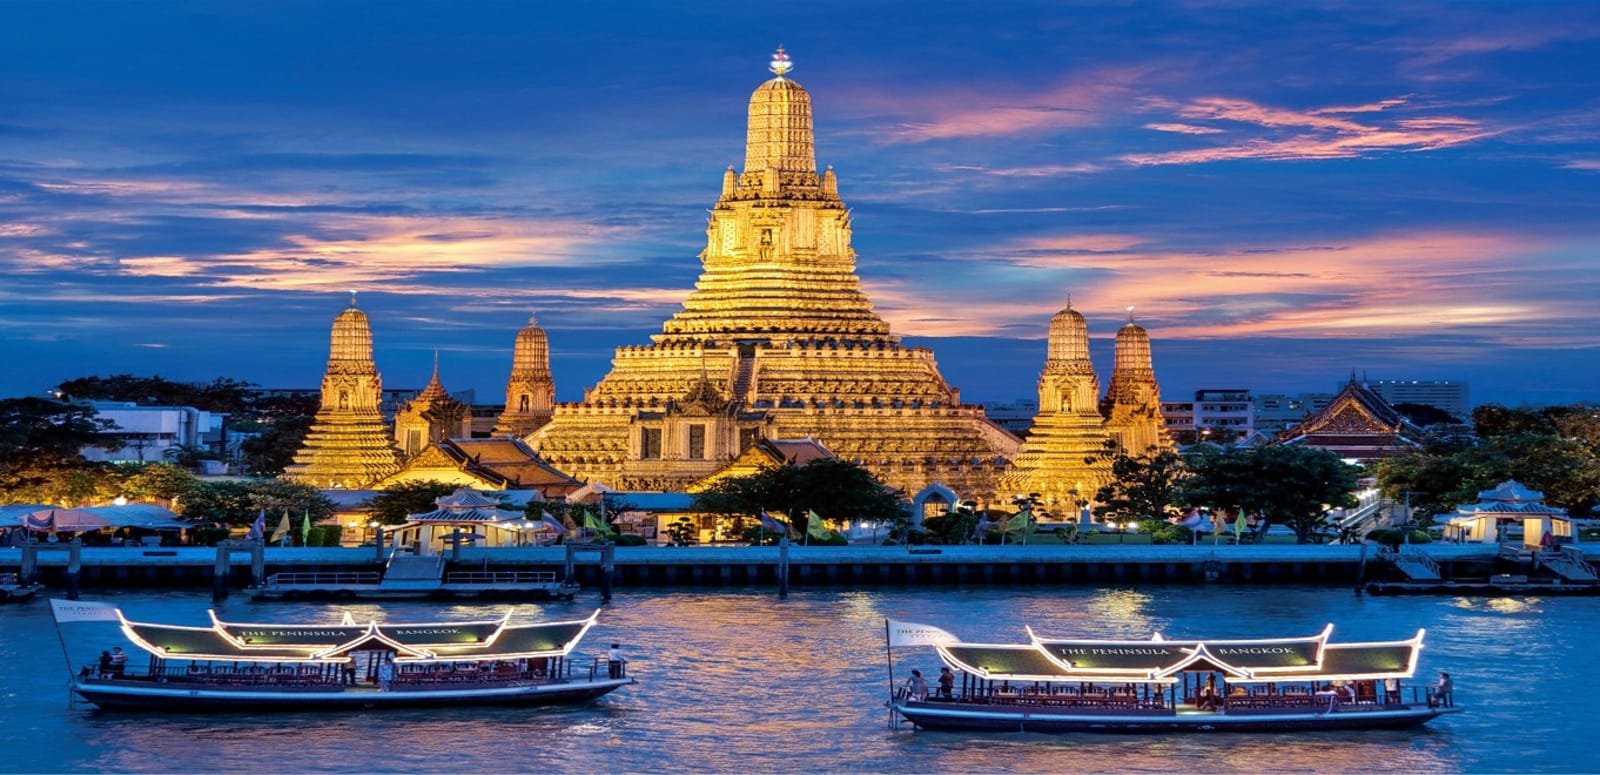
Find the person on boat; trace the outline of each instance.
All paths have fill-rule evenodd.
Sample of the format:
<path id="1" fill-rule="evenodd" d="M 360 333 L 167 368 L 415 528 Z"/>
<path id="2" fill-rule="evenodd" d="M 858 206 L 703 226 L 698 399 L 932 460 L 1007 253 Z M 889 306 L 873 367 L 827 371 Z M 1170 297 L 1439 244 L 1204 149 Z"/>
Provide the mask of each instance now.
<path id="1" fill-rule="evenodd" d="M 1439 680 L 1433 687 L 1433 696 L 1430 706 L 1453 707 L 1453 682 L 1448 672 L 1440 672 Z"/>
<path id="2" fill-rule="evenodd" d="M 1197 707 L 1203 710 L 1213 710 L 1220 706 L 1221 701 L 1216 684 L 1215 674 L 1208 674 L 1206 684 L 1200 688 L 1198 695 Z"/>
<path id="3" fill-rule="evenodd" d="M 114 647 L 110 659 L 110 669 L 112 677 L 121 677 L 124 673 L 128 659 L 128 655 L 119 647 Z"/>
<path id="4" fill-rule="evenodd" d="M 608 652 L 608 674 L 611 679 L 617 679 L 622 677 L 626 661 L 622 655 L 619 643 L 612 643 Z"/>
<path id="5" fill-rule="evenodd" d="M 377 673 L 380 690 L 385 691 L 390 691 L 395 675 L 395 666 L 392 657 L 385 657 L 384 661 L 379 665 Z"/>
<path id="6" fill-rule="evenodd" d="M 1385 700 L 1387 704 L 1399 704 L 1401 701 L 1401 696 L 1400 683 L 1398 678 L 1391 677 L 1384 680 Z"/>
<path id="7" fill-rule="evenodd" d="M 98 661 L 98 671 L 99 677 L 103 678 L 110 677 L 112 670 L 112 658 L 110 652 L 103 650 Z"/>
<path id="8" fill-rule="evenodd" d="M 344 685 L 351 686 L 356 686 L 357 682 L 356 678 L 357 674 L 355 659 L 351 658 L 341 665 L 342 678 Z"/>
<path id="9" fill-rule="evenodd" d="M 913 669 L 911 677 L 907 683 L 909 699 L 913 701 L 922 701 L 926 699 L 928 687 L 926 682 L 920 670 Z"/>
<path id="10" fill-rule="evenodd" d="M 943 699 L 948 700 L 953 699 L 953 689 L 955 678 L 953 673 L 949 667 L 941 667 L 941 671 L 937 680 L 938 684 L 938 696 Z"/>

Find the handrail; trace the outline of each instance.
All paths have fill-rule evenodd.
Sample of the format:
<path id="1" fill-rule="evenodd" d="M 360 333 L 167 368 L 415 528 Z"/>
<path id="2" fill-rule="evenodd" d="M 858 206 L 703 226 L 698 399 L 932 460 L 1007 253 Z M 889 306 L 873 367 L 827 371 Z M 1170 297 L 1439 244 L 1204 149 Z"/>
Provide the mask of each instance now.
<path id="1" fill-rule="evenodd" d="M 380 574 L 376 572 L 281 572 L 267 576 L 265 586 L 322 585 L 355 584 L 376 584 L 380 582 Z"/>
<path id="2" fill-rule="evenodd" d="M 557 573 L 546 571 L 453 571 L 448 573 L 446 579 L 446 583 L 469 584 L 517 583 L 556 583 Z"/>

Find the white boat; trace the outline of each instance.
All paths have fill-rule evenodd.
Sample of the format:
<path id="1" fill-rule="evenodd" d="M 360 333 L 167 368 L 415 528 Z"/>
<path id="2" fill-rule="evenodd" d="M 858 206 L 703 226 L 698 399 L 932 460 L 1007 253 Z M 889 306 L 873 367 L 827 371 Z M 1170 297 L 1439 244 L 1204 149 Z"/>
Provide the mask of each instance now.
<path id="1" fill-rule="evenodd" d="M 243 710 L 311 710 L 443 705 L 531 705 L 567 703 L 592 699 L 634 682 L 623 663 L 574 660 L 571 652 L 598 618 L 512 625 L 509 614 L 497 620 L 419 623 L 357 623 L 347 616 L 333 623 L 236 623 L 222 621 L 211 611 L 209 627 L 133 622 L 107 603 L 51 600 L 58 628 L 74 622 L 115 622 L 135 650 L 123 660 L 80 666 L 72 676 L 71 691 L 101 708 L 182 711 Z"/>
<path id="2" fill-rule="evenodd" d="M 1158 633 L 1146 641 L 1043 638 L 1028 630 L 1028 644 L 965 643 L 937 627 L 892 621 L 886 625 L 889 646 L 932 645 L 953 677 L 947 694 L 934 676 L 924 676 L 925 692 L 906 685 L 894 689 L 889 706 L 919 728 L 1051 732 L 1250 732 L 1331 729 L 1366 729 L 1413 726 L 1455 711 L 1452 688 L 1412 684 L 1425 632 L 1403 641 L 1331 644 L 1332 625 L 1309 637 L 1243 640 L 1166 639 Z"/>

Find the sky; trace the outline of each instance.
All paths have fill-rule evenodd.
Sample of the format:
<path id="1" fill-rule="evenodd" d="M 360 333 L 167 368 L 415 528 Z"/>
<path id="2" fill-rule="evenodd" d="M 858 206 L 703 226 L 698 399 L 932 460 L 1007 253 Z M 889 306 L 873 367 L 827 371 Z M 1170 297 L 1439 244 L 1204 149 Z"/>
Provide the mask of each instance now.
<path id="1" fill-rule="evenodd" d="M 550 334 L 558 398 L 574 401 L 607 371 L 615 346 L 644 344 L 689 292 L 724 168 L 742 163 L 746 101 L 781 43 L 813 100 L 818 163 L 833 166 L 853 218 L 859 272 L 875 307 L 910 344 L 934 348 L 942 373 L 973 402 L 1032 397 L 1049 317 L 1068 300 L 1088 317 L 1103 383 L 1111 370 L 1110 343 L 1129 306 L 1153 337 L 1156 372 L 1169 401 L 1201 388 L 1328 392 L 1350 377 L 1467 380 L 1474 403 L 1600 401 L 1600 4 L 1577 2 L 800 2 L 37 2 L 0 3 L 0 395 L 39 393 L 68 377 L 127 372 L 199 380 L 225 375 L 276 388 L 317 386 L 327 357 L 327 328 L 354 289 L 370 318 L 386 387 L 421 387 L 438 350 L 444 384 L 490 403 L 502 397 L 515 333 L 533 313 Z"/>

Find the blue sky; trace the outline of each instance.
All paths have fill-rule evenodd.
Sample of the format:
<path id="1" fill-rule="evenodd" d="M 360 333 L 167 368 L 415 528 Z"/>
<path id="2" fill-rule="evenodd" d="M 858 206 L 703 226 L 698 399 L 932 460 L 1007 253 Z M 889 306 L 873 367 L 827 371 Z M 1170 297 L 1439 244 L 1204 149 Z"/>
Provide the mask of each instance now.
<path id="1" fill-rule="evenodd" d="M 1156 370 L 1168 397 L 1203 387 L 1327 391 L 1357 368 L 1375 378 L 1468 379 L 1476 402 L 1600 400 L 1596 297 L 1600 282 L 1600 5 L 1589 3 L 722 3 L 5 3 L 0 5 L 0 354 L 0 394 L 34 393 L 70 376 L 124 371 L 203 380 L 224 374 L 276 387 L 315 386 L 322 374 L 328 324 L 354 288 L 374 322 L 379 365 L 390 387 L 421 386 L 438 348 L 446 386 L 492 402 L 503 388 L 514 333 L 531 312 L 550 330 L 559 397 L 573 401 L 606 371 L 613 346 L 645 343 L 691 287 L 722 170 L 743 160 L 744 105 L 781 42 L 814 100 L 819 163 L 834 165 L 854 222 L 860 272 L 877 308 L 910 343 L 934 347 L 945 376 L 973 401 L 1029 397 L 1043 359 L 1043 328 L 1068 295 L 1090 320 L 1103 380 L 1110 375 L 1109 342 L 1130 304 L 1155 339 Z"/>

